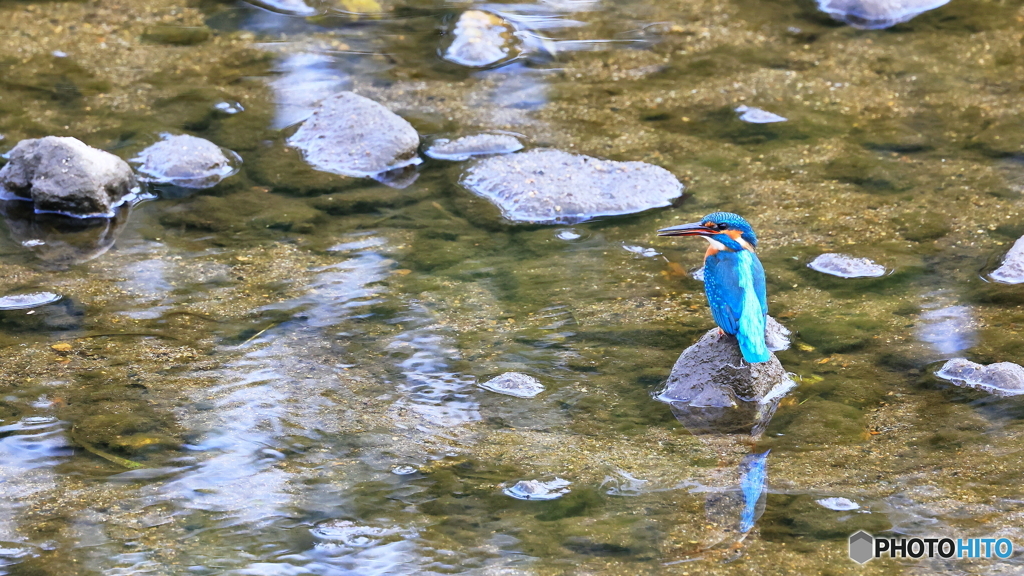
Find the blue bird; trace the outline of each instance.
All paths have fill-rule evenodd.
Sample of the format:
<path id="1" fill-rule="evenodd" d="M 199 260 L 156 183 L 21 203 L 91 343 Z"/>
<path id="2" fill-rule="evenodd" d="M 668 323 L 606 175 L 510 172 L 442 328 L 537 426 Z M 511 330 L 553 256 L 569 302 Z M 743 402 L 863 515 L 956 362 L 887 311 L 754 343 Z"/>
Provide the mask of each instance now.
<path id="1" fill-rule="evenodd" d="M 711 243 L 705 255 L 704 279 L 706 296 L 714 319 L 723 332 L 736 337 L 744 360 L 751 363 L 767 362 L 770 356 L 765 340 L 767 305 L 764 269 L 754 251 L 757 245 L 757 238 L 750 224 L 743 218 L 733 213 L 717 212 L 706 216 L 699 222 L 666 228 L 658 231 L 658 236 L 703 236 Z"/>

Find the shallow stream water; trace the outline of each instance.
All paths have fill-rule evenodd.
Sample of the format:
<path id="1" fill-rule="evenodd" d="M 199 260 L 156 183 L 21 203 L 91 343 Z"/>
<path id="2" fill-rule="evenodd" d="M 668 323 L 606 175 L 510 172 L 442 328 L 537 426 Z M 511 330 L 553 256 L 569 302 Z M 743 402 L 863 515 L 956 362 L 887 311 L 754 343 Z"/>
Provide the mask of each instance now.
<path id="1" fill-rule="evenodd" d="M 955 387 L 933 376 L 944 359 L 1024 363 L 1024 289 L 985 279 L 1024 229 L 1024 2 L 959 0 L 887 30 L 858 30 L 833 21 L 803 0 L 589 1 L 506 4 L 354 1 L 316 4 L 317 15 L 214 0 L 175 6 L 148 0 L 25 1 L 0 3 L 0 152 L 26 138 L 70 135 L 129 160 L 165 132 L 197 135 L 240 154 L 242 170 L 208 191 L 163 188 L 98 229 L 63 231 L 37 224 L 55 251 L 24 243 L 25 221 L 9 218 L 0 234 L 0 296 L 47 290 L 63 299 L 35 309 L 0 311 L 0 575 L 265 574 L 1014 574 L 1024 571 L 1019 554 L 1004 560 L 875 560 L 861 567 L 846 557 L 849 534 L 1008 538 L 1024 548 L 1024 403 Z M 314 171 L 284 141 L 320 98 L 350 89 L 402 115 L 426 141 L 486 131 L 515 132 L 529 149 L 544 147 L 663 166 L 687 185 L 685 196 L 672 207 L 569 225 L 516 225 L 457 184 L 468 163 L 425 159 L 414 182 L 403 189 Z M 718 210 L 744 214 L 759 234 L 772 315 L 793 331 L 793 347 L 777 355 L 796 382 L 757 441 L 735 434 L 693 434 L 653 397 L 682 351 L 713 326 L 700 283 L 690 277 L 705 249 L 695 240 L 658 238 L 655 231 Z M 468 8 L 490 9 L 528 31 L 516 57 L 493 68 L 470 69 L 441 59 L 454 18 Z M 881 278 L 835 279 L 805 266 L 823 251 L 870 258 L 890 271 Z M 534 398 L 503 397 L 477 385 L 510 370 L 535 376 L 547 390 Z M 520 480 L 568 480 L 568 493 L 550 500 L 519 500 L 504 493 Z M 781 115 L 786 123 L 746 124 L 733 109 L 744 104 Z M 766 494 L 743 500 L 755 472 L 766 474 Z M 861 508 L 835 512 L 816 501 L 844 497 Z"/>

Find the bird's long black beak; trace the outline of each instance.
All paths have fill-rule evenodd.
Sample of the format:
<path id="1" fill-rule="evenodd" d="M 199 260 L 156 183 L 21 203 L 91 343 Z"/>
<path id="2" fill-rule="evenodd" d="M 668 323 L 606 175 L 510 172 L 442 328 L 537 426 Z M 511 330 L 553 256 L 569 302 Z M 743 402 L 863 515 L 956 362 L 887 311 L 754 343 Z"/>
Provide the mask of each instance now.
<path id="1" fill-rule="evenodd" d="M 658 236 L 710 236 L 717 233 L 698 222 L 696 223 L 690 223 L 666 228 L 658 230 Z"/>

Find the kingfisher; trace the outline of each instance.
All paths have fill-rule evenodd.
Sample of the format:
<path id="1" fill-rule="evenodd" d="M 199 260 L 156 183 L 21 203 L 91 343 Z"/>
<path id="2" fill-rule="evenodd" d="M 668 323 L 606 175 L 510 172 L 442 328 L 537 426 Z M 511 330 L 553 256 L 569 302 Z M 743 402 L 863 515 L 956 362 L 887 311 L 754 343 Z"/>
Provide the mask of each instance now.
<path id="1" fill-rule="evenodd" d="M 767 310 L 766 290 L 764 269 L 756 254 L 757 238 L 750 224 L 736 213 L 716 212 L 707 215 L 698 222 L 669 227 L 658 231 L 658 236 L 702 236 L 711 244 L 705 253 L 704 266 L 705 293 L 715 322 L 724 333 L 736 337 L 743 359 L 750 363 L 767 362 L 771 357 L 765 341 Z"/>

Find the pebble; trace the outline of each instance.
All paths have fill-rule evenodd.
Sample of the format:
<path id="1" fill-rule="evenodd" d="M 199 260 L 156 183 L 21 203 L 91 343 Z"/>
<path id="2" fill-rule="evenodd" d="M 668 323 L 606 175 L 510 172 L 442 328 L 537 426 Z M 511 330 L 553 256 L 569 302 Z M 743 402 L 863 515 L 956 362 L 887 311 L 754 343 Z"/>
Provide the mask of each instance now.
<path id="1" fill-rule="evenodd" d="M 425 155 L 433 159 L 453 161 L 463 161 L 475 156 L 498 154 L 505 154 L 515 152 L 523 148 L 522 143 L 513 136 L 505 134 L 478 134 L 458 138 L 454 140 L 444 139 L 435 140 L 428 149 L 424 151 Z"/>
<path id="2" fill-rule="evenodd" d="M 844 254 L 827 253 L 818 256 L 808 264 L 808 267 L 819 272 L 843 278 L 879 277 L 885 275 L 886 268 L 866 258 L 858 258 Z"/>
<path id="3" fill-rule="evenodd" d="M 1002 265 L 990 274 L 990 278 L 998 282 L 1010 284 L 1015 284 L 1024 283 L 1024 237 L 1020 237 L 1014 244 L 1003 259 Z"/>
<path id="4" fill-rule="evenodd" d="M 570 492 L 569 486 L 572 484 L 568 481 L 557 477 L 550 481 L 544 482 L 537 480 L 518 481 L 514 486 L 503 489 L 503 493 L 511 497 L 521 500 L 536 500 L 543 501 L 556 499 Z"/>
<path id="5" fill-rule="evenodd" d="M 845 23 L 855 28 L 864 29 L 880 29 L 887 28 L 899 23 L 907 21 L 925 12 L 945 5 L 950 0 L 817 0 L 818 8 L 834 19 Z"/>
<path id="6" fill-rule="evenodd" d="M 629 214 L 668 205 L 682 194 L 684 187 L 671 173 L 663 168 L 641 162 L 618 162 L 569 153 L 553 149 L 539 149 L 521 153 L 490 157 L 479 161 L 468 169 L 460 183 L 470 191 L 495 203 L 507 219 L 517 222 L 544 223 L 576 223 L 596 217 Z"/>
<path id="7" fill-rule="evenodd" d="M 1003 362 L 991 364 L 987 366 L 975 363 L 963 358 L 955 358 L 946 362 L 936 373 L 937 377 L 948 380 L 956 385 L 980 390 L 1000 396 L 1013 396 L 1024 394 L 1024 367 L 1010 362 Z"/>
<path id="8" fill-rule="evenodd" d="M 154 183 L 166 184 L 193 189 L 203 189 L 212 187 L 239 170 L 242 160 L 235 152 L 224 149 L 207 140 L 189 135 L 171 135 L 166 133 L 161 135 L 163 140 L 145 149 L 130 162 L 138 164 L 138 170 L 143 176 L 142 180 Z"/>
<path id="9" fill-rule="evenodd" d="M 60 300 L 63 296 L 50 292 L 37 292 L 21 294 L 11 295 L 0 297 L 0 310 L 4 311 L 11 310 L 19 310 L 30 309 L 53 303 Z"/>
<path id="10" fill-rule="evenodd" d="M 541 382 L 535 378 L 526 374 L 515 372 L 507 372 L 479 385 L 480 387 L 497 393 L 523 398 L 533 398 L 545 390 Z"/>
<path id="11" fill-rule="evenodd" d="M 653 248 L 633 245 L 623 244 L 623 248 L 627 251 L 641 257 L 654 257 L 661 254 Z"/>
<path id="12" fill-rule="evenodd" d="M 782 122 L 786 122 L 787 118 L 775 114 L 758 108 L 741 105 L 734 110 L 740 114 L 739 119 L 745 122 L 757 124 L 773 123 Z"/>

